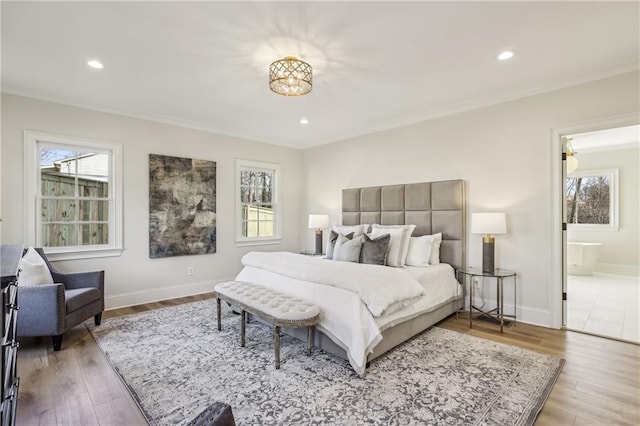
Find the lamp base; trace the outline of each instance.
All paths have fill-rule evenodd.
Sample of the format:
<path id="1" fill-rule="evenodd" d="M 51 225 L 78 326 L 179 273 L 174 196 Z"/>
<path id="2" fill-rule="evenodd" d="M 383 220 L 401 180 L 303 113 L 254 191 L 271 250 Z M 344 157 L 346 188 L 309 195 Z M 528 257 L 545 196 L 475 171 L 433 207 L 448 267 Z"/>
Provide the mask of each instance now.
<path id="1" fill-rule="evenodd" d="M 483 237 L 483 242 L 482 271 L 485 273 L 494 273 L 495 269 L 494 255 L 495 239 L 491 237 Z"/>
<path id="2" fill-rule="evenodd" d="M 318 255 L 322 255 L 323 241 L 323 234 L 321 229 L 317 229 L 319 230 L 316 230 L 315 239 L 315 254 Z"/>

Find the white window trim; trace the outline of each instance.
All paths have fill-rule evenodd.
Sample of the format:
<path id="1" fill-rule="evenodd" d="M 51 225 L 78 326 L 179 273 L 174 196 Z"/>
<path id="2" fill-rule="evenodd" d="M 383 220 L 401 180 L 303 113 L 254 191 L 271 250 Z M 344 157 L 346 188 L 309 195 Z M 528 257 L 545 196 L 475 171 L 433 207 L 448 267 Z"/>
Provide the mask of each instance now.
<path id="1" fill-rule="evenodd" d="M 236 234 L 236 246 L 242 247 L 245 246 L 253 246 L 275 244 L 280 244 L 282 239 L 281 234 L 281 210 L 280 193 L 281 165 L 274 163 L 261 162 L 250 160 L 240 159 L 236 159 L 235 163 L 235 193 L 236 207 L 235 212 Z M 270 170 L 274 170 L 274 192 L 273 197 L 276 207 L 275 211 L 274 230 L 274 237 L 246 237 L 242 236 L 242 223 L 241 216 L 242 210 L 240 178 L 242 168 L 249 168 Z"/>
<path id="2" fill-rule="evenodd" d="M 609 224 L 575 224 L 568 222 L 567 225 L 570 230 L 591 231 L 617 231 L 619 228 L 619 172 L 617 168 L 612 169 L 608 169 L 582 170 L 567 174 L 567 178 L 573 178 L 599 176 L 610 176 L 610 203 L 609 212 L 611 220 Z"/>
<path id="3" fill-rule="evenodd" d="M 23 135 L 24 141 L 24 205 L 25 219 L 24 240 L 26 245 L 33 246 L 40 246 L 37 215 L 38 211 L 36 199 L 38 195 L 39 183 L 37 178 L 39 170 L 37 142 L 48 142 L 58 144 L 94 148 L 102 151 L 107 150 L 112 152 L 111 173 L 111 188 L 113 196 L 112 208 L 109 213 L 114 217 L 110 222 L 110 243 L 106 245 L 61 247 L 44 248 L 47 255 L 51 261 L 104 257 L 120 256 L 123 250 L 123 213 L 122 144 L 113 142 L 51 134 L 47 133 L 25 130 Z"/>

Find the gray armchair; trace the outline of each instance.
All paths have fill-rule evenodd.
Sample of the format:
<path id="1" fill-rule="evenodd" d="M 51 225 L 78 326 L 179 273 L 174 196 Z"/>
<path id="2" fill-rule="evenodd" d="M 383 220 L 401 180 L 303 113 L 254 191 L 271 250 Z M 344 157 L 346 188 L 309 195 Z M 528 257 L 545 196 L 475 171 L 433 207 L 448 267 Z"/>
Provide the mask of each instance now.
<path id="1" fill-rule="evenodd" d="M 54 283 L 34 286 L 18 286 L 18 303 L 20 307 L 17 317 L 17 336 L 52 336 L 53 346 L 54 351 L 60 351 L 63 333 L 94 315 L 95 326 L 100 325 L 102 313 L 104 309 L 104 271 L 73 273 L 63 273 L 56 270 L 49 261 L 40 247 L 36 250 L 45 261 L 51 273 Z"/>

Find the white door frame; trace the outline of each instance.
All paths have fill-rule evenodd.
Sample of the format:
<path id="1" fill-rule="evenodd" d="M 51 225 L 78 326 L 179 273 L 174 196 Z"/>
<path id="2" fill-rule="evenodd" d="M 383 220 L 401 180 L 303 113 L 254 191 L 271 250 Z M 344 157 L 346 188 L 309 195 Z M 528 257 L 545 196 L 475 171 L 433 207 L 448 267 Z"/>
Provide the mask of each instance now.
<path id="1" fill-rule="evenodd" d="M 549 274 L 550 278 L 549 304 L 551 316 L 551 326 L 558 329 L 563 327 L 562 319 L 563 309 L 562 302 L 563 282 L 565 278 L 563 259 L 565 249 L 563 241 L 562 225 L 563 221 L 563 210 L 564 179 L 562 155 L 564 148 L 561 138 L 566 135 L 640 124 L 640 117 L 636 112 L 607 118 L 594 120 L 551 128 L 551 181 L 551 235 L 550 266 Z"/>

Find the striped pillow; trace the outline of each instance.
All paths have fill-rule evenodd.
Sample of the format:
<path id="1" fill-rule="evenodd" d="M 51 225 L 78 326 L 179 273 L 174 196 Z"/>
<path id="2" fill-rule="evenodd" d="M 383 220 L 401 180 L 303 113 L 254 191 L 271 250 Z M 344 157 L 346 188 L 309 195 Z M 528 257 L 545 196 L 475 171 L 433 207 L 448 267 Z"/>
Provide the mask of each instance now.
<path id="1" fill-rule="evenodd" d="M 416 225 L 382 225 L 374 224 L 372 227 L 371 237 L 376 238 L 385 234 L 390 234 L 390 239 L 386 265 L 396 267 L 401 267 L 405 265 L 411 235 Z"/>

